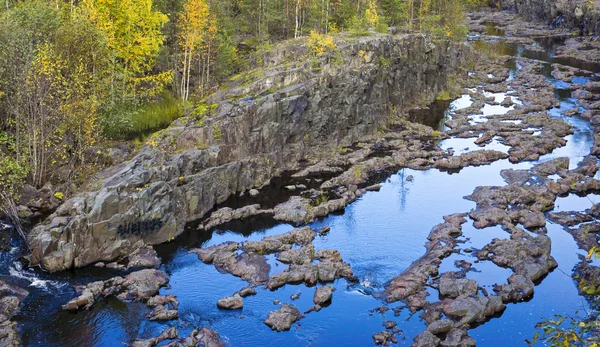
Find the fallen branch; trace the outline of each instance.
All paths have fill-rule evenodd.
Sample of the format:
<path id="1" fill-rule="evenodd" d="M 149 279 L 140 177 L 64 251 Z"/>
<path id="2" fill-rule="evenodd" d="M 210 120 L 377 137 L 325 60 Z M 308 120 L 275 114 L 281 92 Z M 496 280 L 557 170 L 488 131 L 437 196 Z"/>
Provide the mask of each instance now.
<path id="1" fill-rule="evenodd" d="M 0 192 L 0 210 L 7 218 L 9 223 L 13 226 L 25 243 L 26 247 L 29 248 L 22 225 L 23 225 L 23 221 L 19 216 L 17 206 L 12 198 L 5 192 Z"/>

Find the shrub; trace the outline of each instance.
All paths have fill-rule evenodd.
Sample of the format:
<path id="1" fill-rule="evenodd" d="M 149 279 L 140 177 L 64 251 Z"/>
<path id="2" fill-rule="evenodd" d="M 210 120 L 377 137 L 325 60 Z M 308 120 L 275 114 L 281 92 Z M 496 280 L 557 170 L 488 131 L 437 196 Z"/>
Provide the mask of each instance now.
<path id="1" fill-rule="evenodd" d="M 6 192 L 10 198 L 19 199 L 18 195 L 26 181 L 27 176 L 29 172 L 29 168 L 23 163 L 18 162 L 16 159 L 3 155 L 0 159 L 0 191 Z"/>
<path id="2" fill-rule="evenodd" d="M 337 46 L 334 41 L 332 36 L 328 35 L 323 35 L 313 30 L 307 40 L 307 44 L 311 52 L 315 56 L 321 56 L 327 52 L 333 51 Z"/>

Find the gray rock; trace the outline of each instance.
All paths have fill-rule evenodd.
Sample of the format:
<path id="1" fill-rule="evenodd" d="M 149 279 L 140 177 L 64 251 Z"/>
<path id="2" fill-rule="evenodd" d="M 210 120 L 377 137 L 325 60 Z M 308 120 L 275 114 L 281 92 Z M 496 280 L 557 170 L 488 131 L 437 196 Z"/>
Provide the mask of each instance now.
<path id="1" fill-rule="evenodd" d="M 247 287 L 240 290 L 238 294 L 243 298 L 249 296 L 258 294 L 257 293 L 257 292 L 254 288 L 250 287 Z"/>
<path id="2" fill-rule="evenodd" d="M 318 305 L 322 306 L 327 303 L 331 301 L 332 297 L 332 291 L 331 287 L 327 286 L 323 286 L 316 289 L 313 299 L 313 302 Z"/>
<path id="3" fill-rule="evenodd" d="M 291 327 L 291 325 L 303 317 L 299 310 L 294 306 L 289 304 L 283 303 L 281 308 L 275 311 L 270 312 L 267 318 L 264 322 L 268 326 L 273 330 L 280 332 L 289 330 Z"/>
<path id="4" fill-rule="evenodd" d="M 217 306 L 222 309 L 232 310 L 241 309 L 243 308 L 243 302 L 242 297 L 238 294 L 233 295 L 235 296 L 231 296 L 220 299 L 217 303 Z"/>
<path id="5" fill-rule="evenodd" d="M 439 291 L 441 295 L 446 297 L 455 298 L 461 295 L 469 296 L 477 294 L 478 289 L 478 285 L 476 281 L 468 279 L 462 278 L 452 278 L 452 276 L 441 276 L 439 286 Z"/>
<path id="6" fill-rule="evenodd" d="M 176 310 L 170 309 L 165 306 L 161 305 L 159 305 L 155 307 L 155 308 L 149 315 L 149 320 L 153 321 L 160 320 L 160 321 L 173 320 L 178 318 L 178 311 Z"/>
<path id="7" fill-rule="evenodd" d="M 147 268 L 154 268 L 160 266 L 160 260 L 156 252 L 152 247 L 148 246 L 143 248 L 137 249 L 133 254 L 129 256 L 127 267 L 130 268 L 142 267 Z"/>

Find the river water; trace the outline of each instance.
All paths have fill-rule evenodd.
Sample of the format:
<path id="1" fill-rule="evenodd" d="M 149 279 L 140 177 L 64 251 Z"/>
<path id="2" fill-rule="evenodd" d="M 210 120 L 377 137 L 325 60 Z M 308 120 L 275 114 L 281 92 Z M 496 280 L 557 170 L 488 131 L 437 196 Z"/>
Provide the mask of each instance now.
<path id="1" fill-rule="evenodd" d="M 443 222 L 442 216 L 472 210 L 476 204 L 463 198 L 478 186 L 506 184 L 499 173 L 505 168 L 528 169 L 536 163 L 512 164 L 503 159 L 490 165 L 464 168 L 457 173 L 445 173 L 434 169 L 423 171 L 403 169 L 384 179 L 380 191 L 368 193 L 347 207 L 342 214 L 332 215 L 309 225 L 315 228 L 330 226 L 332 230 L 325 236 L 317 236 L 313 245 L 318 249 L 338 249 L 360 280 L 352 284 L 342 279 L 332 284 L 336 289 L 330 306 L 306 316 L 288 332 L 273 333 L 263 322 L 268 313 L 278 307 L 272 301 L 292 302 L 289 298 L 292 294 L 301 293 L 300 299 L 293 302 L 303 313 L 311 306 L 314 289 L 302 285 L 288 285 L 274 292 L 258 287 L 258 295 L 246 297 L 243 311 L 221 311 L 216 306 L 217 299 L 231 295 L 248 284 L 240 279 L 218 271 L 187 252 L 191 248 L 218 244 L 227 241 L 259 240 L 266 236 L 279 234 L 292 230 L 292 226 L 258 218 L 207 232 L 189 231 L 173 243 L 155 247 L 164 261 L 164 268 L 170 276 L 170 288 L 162 288 L 161 294 L 176 294 L 180 303 L 178 320 L 164 323 L 151 322 L 144 318 L 150 310 L 143 304 L 121 302 L 115 299 L 101 300 L 89 311 L 74 313 L 61 311 L 59 307 L 74 296 L 72 285 L 115 276 L 118 272 L 92 268 L 51 275 L 32 270 L 24 270 L 16 258 L 19 244 L 14 244 L 13 251 L 1 254 L 1 275 L 26 286 L 31 293 L 16 319 L 21 326 L 23 341 L 26 346 L 120 346 L 139 337 L 154 337 L 169 326 L 177 326 L 180 336 L 187 336 L 195 327 L 206 326 L 217 331 L 229 346 L 373 346 L 372 334 L 384 330 L 382 322 L 394 319 L 402 331 L 398 345 L 411 345 L 413 338 L 426 327 L 416 314 L 411 316 L 406 309 L 396 318 L 390 310 L 384 316 L 370 311 L 383 304 L 381 294 L 387 282 L 424 254 L 426 238 L 433 226 Z M 536 286 L 534 296 L 530 301 L 509 305 L 502 315 L 470 331 L 480 346 L 510 346 L 525 345 L 524 340 L 533 338 L 536 323 L 557 313 L 575 316 L 588 306 L 579 294 L 570 274 L 580 252 L 571 236 L 559 226 L 549 222 L 547 226 L 553 245 L 552 254 L 560 266 Z M 543 161 L 562 156 L 571 158 L 572 168 L 589 152 L 594 138 L 586 120 L 576 117 L 564 117 L 563 112 L 574 107 L 575 103 L 566 89 L 570 84 L 552 78 L 549 67 L 543 73 L 555 86 L 562 105 L 550 111 L 552 116 L 563 119 L 575 127 L 575 134 L 567 137 L 567 145 L 539 159 Z M 528 50 L 525 46 L 507 43 L 500 39 L 484 43 L 504 54 L 541 60 L 548 64 L 558 63 L 599 72 L 600 66 L 584 64 L 575 60 L 554 61 L 553 55 L 556 39 L 539 40 L 544 52 Z M 481 261 L 467 274 L 489 290 L 494 283 L 504 283 L 512 271 Z M 509 235 L 499 227 L 476 230 L 469 221 L 464 225 L 461 240 L 476 248 L 489 243 L 492 238 L 505 238 Z M 470 96 L 466 95 L 448 104 L 437 104 L 426 118 L 428 124 L 444 130 L 443 121 L 457 109 L 471 106 Z M 600 201 L 598 196 L 583 198 L 569 196 L 557 200 L 557 210 L 582 210 Z M 477 149 L 472 139 L 447 139 L 439 145 L 444 149 L 452 149 L 458 154 Z M 455 254 L 443 261 L 440 272 L 455 270 L 453 261 L 463 259 L 473 262 L 473 255 Z M 288 267 L 269 256 L 272 276 Z M 484 115 L 504 113 L 510 109 L 498 106 L 484 110 Z M 494 141 L 485 148 L 506 151 L 507 147 Z M 504 34 L 490 25 L 488 34 L 499 36 Z M 518 74 L 519 66 L 513 61 L 511 75 Z M 586 78 L 577 78 L 576 83 L 585 83 Z M 500 102 L 506 95 L 495 95 Z"/>

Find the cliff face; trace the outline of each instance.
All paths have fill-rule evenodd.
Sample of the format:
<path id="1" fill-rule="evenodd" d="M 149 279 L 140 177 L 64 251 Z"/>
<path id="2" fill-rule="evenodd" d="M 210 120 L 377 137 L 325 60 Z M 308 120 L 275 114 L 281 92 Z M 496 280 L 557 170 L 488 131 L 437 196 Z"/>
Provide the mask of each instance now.
<path id="1" fill-rule="evenodd" d="M 154 135 L 132 160 L 104 171 L 90 181 L 87 191 L 68 200 L 51 216 L 30 233 L 28 241 L 31 249 L 31 265 L 41 265 L 49 271 L 57 271 L 120 258 L 145 244 L 158 244 L 172 239 L 182 232 L 186 223 L 201 218 L 229 197 L 262 185 L 284 170 L 297 169 L 302 162 L 310 162 L 324 150 L 341 144 L 350 145 L 362 136 L 372 134 L 385 125 L 392 108 L 405 109 L 410 106 L 430 102 L 445 86 L 447 77 L 463 63 L 466 55 L 464 45 L 445 42 L 432 42 L 430 38 L 417 34 L 400 36 L 377 35 L 356 39 L 339 39 L 339 52 L 319 59 L 306 59 L 307 49 L 299 39 L 278 47 L 261 58 L 263 67 L 233 79 L 227 86 L 207 99 L 207 104 L 199 108 L 199 116 L 177 120 L 168 128 Z"/>
<path id="2" fill-rule="evenodd" d="M 582 22 L 585 27 L 585 34 L 596 35 L 600 34 L 600 2 L 596 0 L 505 0 L 500 0 L 501 9 L 514 11 L 526 18 L 544 21 L 549 24 L 560 15 L 564 18 L 564 26 L 575 29 L 579 29 Z"/>

